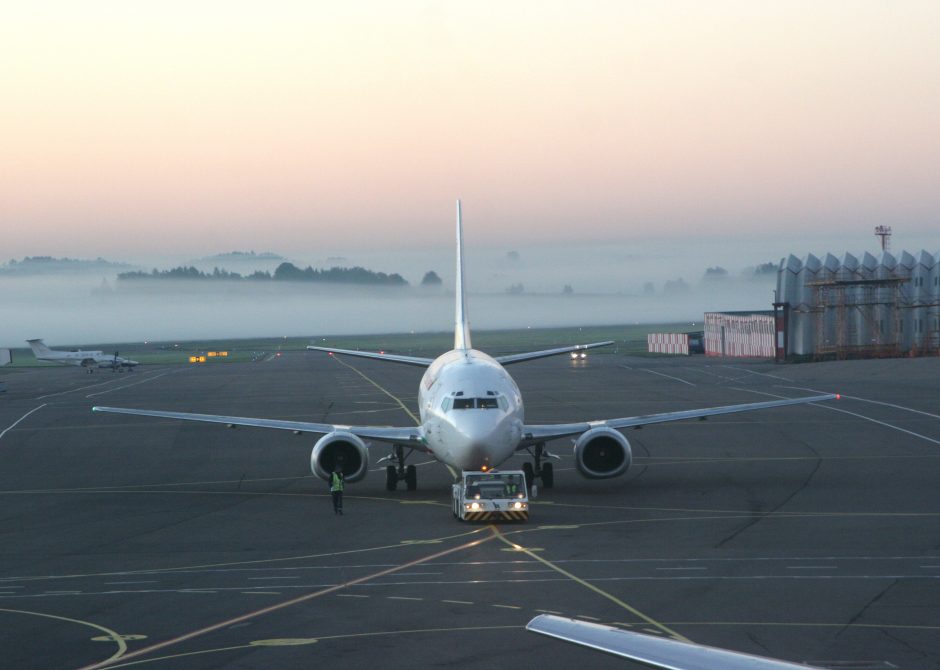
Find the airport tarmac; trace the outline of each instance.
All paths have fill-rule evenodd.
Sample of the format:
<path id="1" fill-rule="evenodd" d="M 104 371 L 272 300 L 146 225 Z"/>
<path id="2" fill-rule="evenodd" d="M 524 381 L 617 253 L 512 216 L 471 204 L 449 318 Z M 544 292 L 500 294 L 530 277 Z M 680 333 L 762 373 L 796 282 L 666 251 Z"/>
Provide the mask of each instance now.
<path id="1" fill-rule="evenodd" d="M 559 356 L 510 367 L 525 397 L 527 420 L 544 423 L 615 417 L 830 392 L 845 393 L 844 400 L 628 430 L 635 466 L 621 479 L 589 482 L 576 474 L 569 440 L 549 446 L 557 456 L 555 489 L 539 491 L 527 524 L 476 525 L 457 522 L 450 513 L 450 472 L 418 453 L 419 491 L 388 493 L 378 459 L 389 450 L 376 444 L 370 477 L 346 488 L 345 516 L 334 516 L 326 484 L 309 473 L 314 436 L 90 412 L 94 404 L 340 423 L 409 425 L 422 370 L 406 366 L 296 352 L 252 362 L 180 367 L 141 366 L 133 373 L 40 367 L 1 373 L 9 388 L 0 403 L 0 665 L 11 668 L 151 667 L 158 668 L 416 668 L 628 668 L 630 663 L 523 631 L 532 616 L 549 612 L 742 651 L 837 668 L 938 668 L 940 656 L 940 359 L 875 360 L 778 366 L 764 362 L 690 358 L 633 358 L 599 353 L 582 362 Z"/>

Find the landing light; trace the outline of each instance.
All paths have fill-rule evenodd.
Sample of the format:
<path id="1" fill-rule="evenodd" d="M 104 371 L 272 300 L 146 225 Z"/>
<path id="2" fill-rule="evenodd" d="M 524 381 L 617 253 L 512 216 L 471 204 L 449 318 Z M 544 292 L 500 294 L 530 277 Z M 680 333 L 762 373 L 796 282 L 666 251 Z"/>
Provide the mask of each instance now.
<path id="1" fill-rule="evenodd" d="M 835 397 L 836 400 L 840 400 L 841 398 L 841 394 L 836 394 Z"/>

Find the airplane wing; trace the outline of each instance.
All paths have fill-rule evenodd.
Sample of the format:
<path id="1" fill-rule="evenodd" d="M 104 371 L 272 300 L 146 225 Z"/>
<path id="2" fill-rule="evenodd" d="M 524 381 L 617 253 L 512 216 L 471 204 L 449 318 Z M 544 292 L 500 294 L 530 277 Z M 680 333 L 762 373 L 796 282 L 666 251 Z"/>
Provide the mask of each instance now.
<path id="1" fill-rule="evenodd" d="M 562 424 L 525 425 L 523 429 L 523 438 L 519 448 L 523 448 L 537 443 L 581 434 L 591 429 L 604 426 L 615 429 L 620 429 L 695 418 L 703 419 L 712 416 L 831 400 L 841 398 L 837 393 L 803 397 L 691 410 L 683 410 L 663 413 L 585 422 Z"/>
<path id="2" fill-rule="evenodd" d="M 286 430 L 302 433 L 325 434 L 337 431 L 345 431 L 363 438 L 388 443 L 401 444 L 417 450 L 427 451 L 422 432 L 418 426 L 406 427 L 391 427 L 357 426 L 255 418 L 138 409 L 96 406 L 91 411 L 156 417 L 172 419 L 224 424 L 228 426 L 245 426 Z"/>
<path id="3" fill-rule="evenodd" d="M 637 633 L 618 628 L 550 615 L 543 614 L 536 617 L 526 625 L 527 630 L 558 639 L 605 652 L 649 666 L 666 670 L 821 670 L 811 666 L 686 642 Z"/>
<path id="4" fill-rule="evenodd" d="M 531 352 L 494 357 L 495 360 L 502 365 L 506 365 L 526 361 L 567 353 L 575 351 L 580 351 L 613 344 L 615 341 L 603 341 L 594 343 L 584 344 Z"/>
<path id="5" fill-rule="evenodd" d="M 321 351 L 333 354 L 333 353 L 394 362 L 416 366 L 427 367 L 433 363 L 433 359 L 390 354 L 377 353 L 354 350 L 331 348 L 308 345 L 306 349 Z"/>

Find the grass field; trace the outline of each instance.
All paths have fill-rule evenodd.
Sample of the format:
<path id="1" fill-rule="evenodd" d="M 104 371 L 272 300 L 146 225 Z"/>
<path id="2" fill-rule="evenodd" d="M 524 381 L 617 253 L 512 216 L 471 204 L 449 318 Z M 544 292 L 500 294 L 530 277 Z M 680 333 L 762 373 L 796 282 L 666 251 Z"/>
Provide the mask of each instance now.
<path id="1" fill-rule="evenodd" d="M 81 349 L 115 352 L 144 364 L 171 364 L 189 365 L 189 357 L 212 351 L 229 351 L 228 357 L 207 358 L 206 364 L 258 360 L 281 351 L 303 351 L 308 344 L 412 355 L 433 358 L 453 347 L 453 332 L 442 331 L 429 333 L 401 333 L 370 335 L 333 335 L 298 337 L 202 340 L 171 342 L 84 344 Z M 473 331 L 473 344 L 475 348 L 497 355 L 613 339 L 613 346 L 597 350 L 594 355 L 647 355 L 646 335 L 652 332 L 687 332 L 701 329 L 703 324 L 673 323 L 646 324 L 480 331 Z M 3 370 L 12 372 L 17 368 L 55 365 L 37 362 L 28 348 L 13 349 L 13 364 Z M 64 350 L 80 348 L 76 346 L 54 347 Z"/>

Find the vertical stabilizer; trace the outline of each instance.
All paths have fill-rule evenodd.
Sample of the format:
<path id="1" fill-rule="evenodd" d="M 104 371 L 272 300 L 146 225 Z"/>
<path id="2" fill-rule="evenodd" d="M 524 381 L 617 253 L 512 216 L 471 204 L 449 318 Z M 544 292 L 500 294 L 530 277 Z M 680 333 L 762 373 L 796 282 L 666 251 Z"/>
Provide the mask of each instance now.
<path id="1" fill-rule="evenodd" d="M 46 356 L 55 352 L 49 349 L 42 339 L 32 339 L 27 341 L 36 357 Z"/>
<path id="2" fill-rule="evenodd" d="M 456 229 L 457 252 L 455 293 L 456 299 L 455 332 L 455 340 L 454 349 L 459 350 L 467 350 L 471 348 L 470 329 L 466 303 L 466 293 L 464 279 L 464 262 L 462 240 L 462 226 L 461 201 L 457 200 L 456 212 L 457 216 Z"/>

